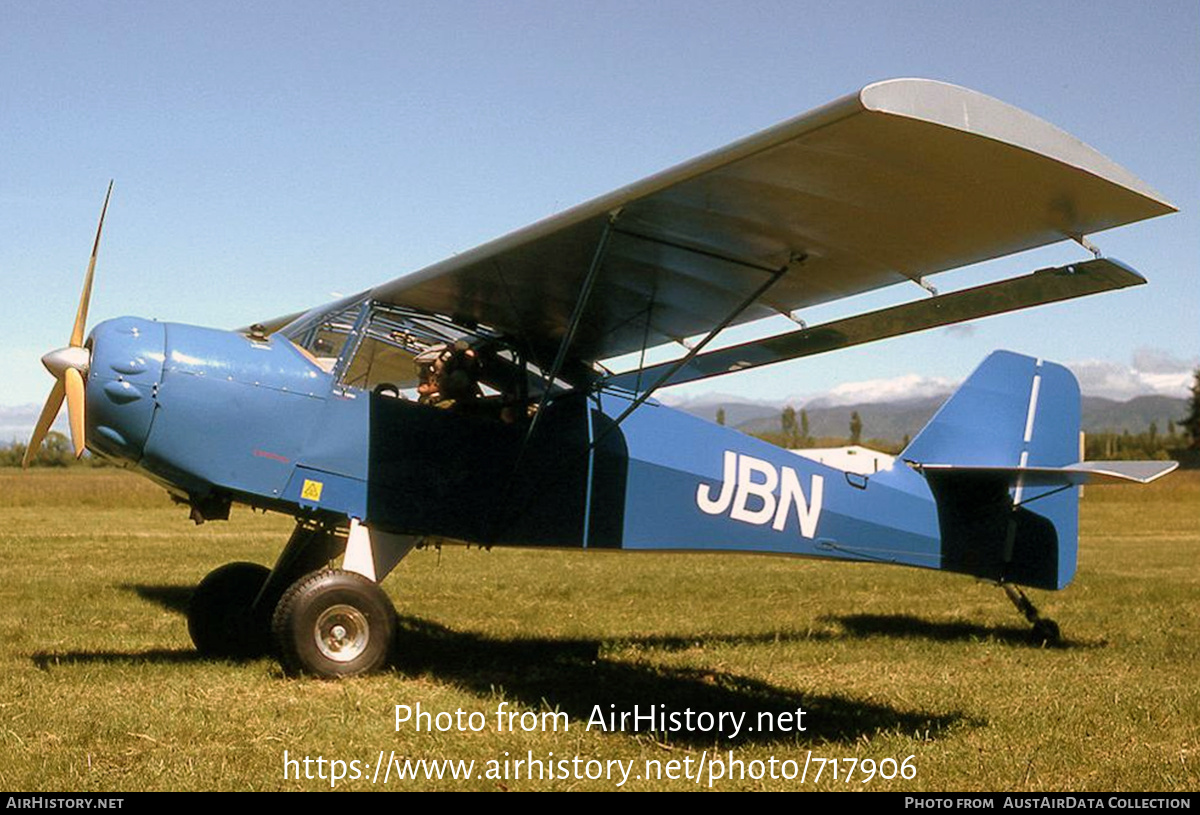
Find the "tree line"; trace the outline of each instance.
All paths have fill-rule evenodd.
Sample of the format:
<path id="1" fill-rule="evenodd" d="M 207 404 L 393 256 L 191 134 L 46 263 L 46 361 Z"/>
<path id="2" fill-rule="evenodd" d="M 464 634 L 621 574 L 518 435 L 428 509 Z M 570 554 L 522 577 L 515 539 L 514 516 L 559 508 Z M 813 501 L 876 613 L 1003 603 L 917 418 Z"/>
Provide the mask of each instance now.
<path id="1" fill-rule="evenodd" d="M 857 411 L 852 411 L 848 419 L 848 436 L 816 436 L 811 433 L 808 415 L 804 409 L 797 411 L 789 405 L 781 411 L 779 430 L 754 433 L 755 437 L 788 449 L 799 449 L 840 447 L 850 445 L 862 445 L 875 450 L 893 455 L 898 454 L 911 440 L 907 434 L 900 443 L 890 439 L 872 438 L 864 438 L 864 422 Z M 718 419 L 722 418 L 719 410 Z"/>
<path id="2" fill-rule="evenodd" d="M 1188 414 L 1178 419 L 1164 419 L 1162 426 L 1152 420 L 1147 430 L 1139 433 L 1108 431 L 1086 433 L 1084 439 L 1084 459 L 1091 460 L 1148 459 L 1153 460 L 1181 459 L 1190 463 L 1200 461 L 1200 368 L 1196 368 L 1191 389 Z M 853 411 L 848 418 L 848 436 L 816 437 L 811 435 L 808 415 L 804 408 L 798 411 L 790 405 L 781 410 L 779 430 L 753 434 L 759 438 L 789 449 L 833 447 L 860 444 L 894 455 L 905 448 L 911 440 L 907 434 L 898 445 L 894 440 L 873 438 L 863 441 L 864 426 L 858 411 Z M 725 414 L 723 408 L 717 411 L 718 424 L 724 424 Z"/>
<path id="3" fill-rule="evenodd" d="M 84 457 L 76 460 L 71 442 L 67 436 L 57 431 L 50 431 L 47 435 L 44 443 L 31 463 L 30 467 L 46 467 L 63 468 L 73 466 L 109 466 L 108 463 L 85 452 Z M 15 442 L 5 448 L 0 448 L 0 467 L 21 467 L 27 446 L 24 442 Z"/>

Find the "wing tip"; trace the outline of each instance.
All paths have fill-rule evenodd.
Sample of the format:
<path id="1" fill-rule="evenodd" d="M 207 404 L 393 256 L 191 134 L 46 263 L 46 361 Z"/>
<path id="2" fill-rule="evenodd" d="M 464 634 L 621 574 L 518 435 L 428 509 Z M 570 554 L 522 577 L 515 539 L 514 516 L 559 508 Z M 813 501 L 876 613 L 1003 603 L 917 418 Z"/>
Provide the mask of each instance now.
<path id="1" fill-rule="evenodd" d="M 1034 114 L 981 92 L 943 81 L 916 77 L 902 77 L 877 81 L 864 86 L 858 93 L 860 103 L 865 111 L 909 118 L 963 131 L 1035 152 L 1082 170 L 1140 196 L 1145 202 L 1145 212 L 1137 220 L 1179 212 L 1178 207 L 1131 172 L 1081 140 Z"/>

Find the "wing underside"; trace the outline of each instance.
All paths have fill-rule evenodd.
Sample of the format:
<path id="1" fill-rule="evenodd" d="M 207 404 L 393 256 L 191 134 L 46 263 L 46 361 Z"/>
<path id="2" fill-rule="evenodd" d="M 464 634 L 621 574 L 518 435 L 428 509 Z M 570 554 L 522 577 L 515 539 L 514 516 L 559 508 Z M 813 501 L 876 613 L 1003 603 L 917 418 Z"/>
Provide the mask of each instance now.
<path id="1" fill-rule="evenodd" d="M 906 281 L 924 282 L 929 275 L 1174 211 L 1174 207 L 1133 175 L 1078 140 L 1038 118 L 975 91 L 928 80 L 904 79 L 882 82 L 732 144 L 371 290 L 374 300 L 442 315 L 465 324 L 484 324 L 517 341 L 543 369 L 551 358 L 566 357 L 566 370 L 700 334 L 718 327 L 766 318 Z M 947 322 L 929 306 L 853 324 L 852 344 Z M 815 335 L 792 332 L 782 342 L 791 348 L 768 362 L 807 354 Z M 915 327 L 881 332 L 883 323 L 899 315 Z M 975 293 L 973 308 L 956 307 L 967 320 L 992 293 Z M 263 324 L 271 332 L 288 320 L 279 319 Z M 710 357 L 706 375 L 726 358 Z M 1004 288 L 1004 297 L 1012 298 L 1023 285 Z M 1031 305 L 1066 297 L 1034 297 Z"/>
<path id="2" fill-rule="evenodd" d="M 376 299 L 488 324 L 550 354 L 567 332 L 590 268 L 596 267 L 594 286 L 572 341 L 571 357 L 591 362 L 701 333 L 720 323 L 751 293 L 775 276 L 779 280 L 731 322 L 745 322 L 802 308 L 1173 211 L 1173 207 L 1135 177 L 1088 146 L 1036 117 L 976 92 L 928 80 L 894 80 L 869 86 L 860 92 L 462 254 L 372 290 Z"/>

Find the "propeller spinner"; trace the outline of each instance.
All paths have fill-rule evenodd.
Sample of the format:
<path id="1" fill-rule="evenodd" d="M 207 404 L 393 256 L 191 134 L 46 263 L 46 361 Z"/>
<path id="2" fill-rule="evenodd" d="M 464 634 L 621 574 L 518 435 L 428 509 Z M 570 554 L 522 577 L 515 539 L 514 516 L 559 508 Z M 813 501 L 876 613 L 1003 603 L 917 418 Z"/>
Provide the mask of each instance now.
<path id="1" fill-rule="evenodd" d="M 70 431 L 75 456 L 80 458 L 85 448 L 85 403 L 84 382 L 90 361 L 90 354 L 83 344 L 86 323 L 99 244 L 106 212 L 113 184 L 110 180 L 101 214 L 75 320 L 68 345 L 42 356 L 43 364 L 56 380 L 38 420 L 23 459 L 23 467 L 28 467 L 40 448 L 65 399 L 68 407 Z"/>

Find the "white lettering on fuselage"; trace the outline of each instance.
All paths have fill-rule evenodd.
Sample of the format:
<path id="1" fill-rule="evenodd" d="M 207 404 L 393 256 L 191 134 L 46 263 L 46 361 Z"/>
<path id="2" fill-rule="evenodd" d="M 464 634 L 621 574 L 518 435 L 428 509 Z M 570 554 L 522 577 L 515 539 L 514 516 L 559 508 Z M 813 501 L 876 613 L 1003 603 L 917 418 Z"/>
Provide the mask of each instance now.
<path id="1" fill-rule="evenodd" d="M 723 462 L 723 482 L 717 496 L 713 498 L 711 485 L 702 483 L 697 486 L 696 504 L 705 514 L 715 515 L 727 512 L 733 520 L 760 526 L 770 521 L 774 530 L 781 531 L 785 528 L 793 505 L 802 537 L 814 538 L 821 510 L 823 494 L 823 478 L 819 475 L 812 476 L 807 499 L 795 470 L 786 466 L 777 468 L 769 462 L 725 450 Z"/>

